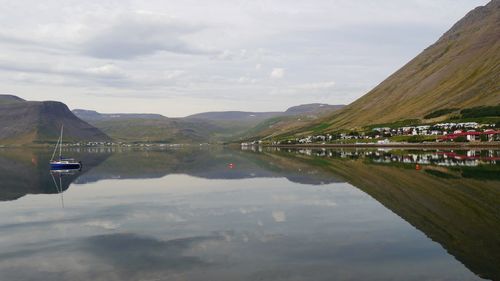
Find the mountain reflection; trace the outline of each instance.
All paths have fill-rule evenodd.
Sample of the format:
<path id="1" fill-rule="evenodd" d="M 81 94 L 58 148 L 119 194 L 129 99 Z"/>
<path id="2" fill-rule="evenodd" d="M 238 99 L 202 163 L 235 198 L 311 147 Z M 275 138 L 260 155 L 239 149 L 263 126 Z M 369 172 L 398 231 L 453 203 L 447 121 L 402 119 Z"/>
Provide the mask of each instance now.
<path id="1" fill-rule="evenodd" d="M 465 179 L 478 179 L 484 184 L 485 180 L 500 181 L 500 152 L 495 150 L 475 151 L 394 151 L 302 149 L 292 150 L 268 149 L 264 151 L 241 150 L 217 148 L 151 150 L 91 149 L 70 150 L 71 155 L 83 161 L 84 165 L 81 172 L 56 174 L 62 178 L 61 187 L 55 186 L 47 167 L 50 152 L 43 150 L 0 150 L 0 201 L 13 200 L 27 194 L 56 193 L 66 190 L 71 183 L 84 184 L 106 179 L 133 179 L 160 178 L 170 174 L 182 174 L 209 179 L 231 179 L 283 177 L 293 182 L 315 185 L 346 181 L 345 176 L 327 167 L 330 160 L 358 160 L 370 167 L 380 165 L 396 168 L 422 170 L 419 176 L 423 177 L 422 173 L 428 174 L 426 179 L 461 179 L 458 183 L 466 184 Z M 287 157 L 282 157 L 285 152 Z"/>
<path id="2" fill-rule="evenodd" d="M 132 151 L 118 151 L 114 153 L 103 163 L 93 168 L 87 173 L 78 178 L 75 183 L 87 183 L 104 179 L 159 178 L 171 174 L 186 174 L 192 176 L 209 179 L 235 179 L 273 177 L 284 177 L 295 182 L 313 185 L 338 182 L 331 174 L 319 173 L 316 167 L 305 164 L 292 165 L 294 164 L 282 165 L 271 157 L 266 157 L 256 154 L 250 154 L 239 150 L 219 148 L 202 148 L 198 149 L 146 150 Z"/>
<path id="3" fill-rule="evenodd" d="M 108 179 L 135 179 L 158 178 L 171 174 L 184 174 L 209 179 L 237 179 L 267 177 L 285 177 L 294 182 L 315 185 L 339 181 L 327 173 L 319 173 L 315 167 L 306 164 L 286 165 L 271 157 L 265 157 L 236 150 L 218 148 L 208 149 L 136 150 L 126 150 L 107 148 L 102 149 L 91 148 L 70 150 L 69 154 L 83 162 L 82 172 L 57 174 L 62 177 L 61 188 L 55 185 L 48 168 L 48 163 L 51 155 L 49 151 L 24 149 L 0 150 L 0 201 L 17 199 L 27 194 L 47 194 L 58 193 L 67 189 L 71 183 L 82 184 Z"/>
<path id="4" fill-rule="evenodd" d="M 45 150 L 35 149 L 4 149 L 0 151 L 0 201 L 13 200 L 17 199 L 27 194 L 48 194 L 59 193 L 66 190 L 73 181 L 83 174 L 104 161 L 111 154 L 106 152 L 91 154 L 86 151 L 75 150 L 70 153 L 74 156 L 81 160 L 86 166 L 81 171 L 74 173 L 50 173 L 48 164 L 52 153 Z M 54 182 L 53 176 L 55 176 L 57 185 Z"/>
<path id="5" fill-rule="evenodd" d="M 82 172 L 57 174 L 60 185 L 55 185 L 47 164 L 51 153 L 43 150 L 0 150 L 0 200 L 14 200 L 27 194 L 58 193 L 67 189 L 71 183 L 82 184 L 108 179 L 160 178 L 172 174 L 183 174 L 208 179 L 285 178 L 296 183 L 316 185 L 338 182 L 346 182 L 366 193 L 442 246 L 473 272 L 483 278 L 500 279 L 500 237 L 500 151 L 492 150 L 463 151 L 347 150 L 312 149 L 257 149 L 243 150 L 215 147 L 214 148 L 139 150 L 108 149 L 72 150 L 70 154 L 84 162 Z M 160 263 L 166 260 L 175 266 L 177 243 L 195 243 L 191 241 L 160 242 L 125 234 L 112 236 L 98 236 L 89 244 L 81 245 L 96 252 L 98 256 L 120 262 L 119 255 L 137 254 L 136 269 L 141 269 L 143 258 Z M 135 253 L 134 248 L 122 248 L 119 252 L 101 247 L 114 247 L 113 241 L 140 243 L 146 247 L 164 249 L 160 256 L 149 257 L 147 253 Z M 203 267 L 203 262 L 197 258 L 184 257 L 179 266 L 189 264 Z M 276 221 L 285 221 L 285 213 L 277 211 L 272 213 Z M 202 239 L 216 239 L 211 237 Z"/>
<path id="6" fill-rule="evenodd" d="M 471 270 L 481 277 L 496 280 L 500 278 L 500 235 L 500 176 L 500 151 L 491 150 L 479 151 L 373 151 L 363 150 L 285 149 L 272 149 L 258 153 L 282 158 L 281 163 L 302 161 L 319 167 L 330 172 L 332 176 L 344 180 L 368 194 L 441 245 Z"/>

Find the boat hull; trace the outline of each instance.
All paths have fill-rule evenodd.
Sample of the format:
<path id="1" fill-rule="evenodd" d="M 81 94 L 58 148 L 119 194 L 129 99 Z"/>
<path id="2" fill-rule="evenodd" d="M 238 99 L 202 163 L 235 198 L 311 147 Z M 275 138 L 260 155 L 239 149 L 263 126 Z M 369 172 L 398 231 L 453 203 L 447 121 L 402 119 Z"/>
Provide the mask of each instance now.
<path id="1" fill-rule="evenodd" d="M 53 170 L 74 170 L 82 168 L 80 163 L 50 163 L 50 169 Z"/>

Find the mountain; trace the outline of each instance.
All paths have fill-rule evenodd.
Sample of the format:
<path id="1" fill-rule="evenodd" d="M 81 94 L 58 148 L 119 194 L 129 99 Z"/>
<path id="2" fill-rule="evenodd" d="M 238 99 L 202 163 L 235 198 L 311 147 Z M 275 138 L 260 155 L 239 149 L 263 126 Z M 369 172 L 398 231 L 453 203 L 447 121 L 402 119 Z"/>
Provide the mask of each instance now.
<path id="1" fill-rule="evenodd" d="M 290 108 L 283 112 L 255 112 L 233 111 L 207 112 L 196 114 L 181 118 L 170 118 L 157 114 L 129 114 L 119 113 L 105 114 L 90 110 L 76 109 L 72 111 L 75 115 L 103 131 L 115 140 L 129 142 L 144 142 L 195 143 L 229 141 L 242 138 L 250 132 L 260 132 L 261 124 L 274 119 L 287 120 L 291 118 L 302 118 L 306 120 L 313 119 L 342 107 L 344 105 L 312 104 L 307 104 Z"/>
<path id="2" fill-rule="evenodd" d="M 330 113 L 332 113 L 344 107 L 346 105 L 334 105 L 318 103 L 306 104 L 291 107 L 282 112 L 247 112 L 237 111 L 215 112 L 209 112 L 197 114 L 186 117 L 187 118 L 205 119 L 215 123 L 231 132 L 226 138 L 226 140 L 233 141 L 242 141 L 256 139 L 263 139 L 288 132 L 291 130 L 304 126 Z"/>
<path id="3" fill-rule="evenodd" d="M 305 104 L 288 108 L 285 112 L 285 115 L 294 115 L 315 114 L 319 114 L 331 112 L 335 111 L 344 107 L 346 106 L 344 105 L 334 105 L 319 103 L 312 103 L 310 104 Z"/>
<path id="4" fill-rule="evenodd" d="M 96 111 L 90 110 L 76 109 L 72 111 L 75 115 L 84 120 L 106 120 L 125 119 L 158 119 L 165 118 L 165 116 L 158 114 L 107 114 L 99 113 Z"/>
<path id="5" fill-rule="evenodd" d="M 280 135 L 287 134 L 292 131 L 302 128 L 323 119 L 325 117 L 345 107 L 345 105 L 333 105 L 317 103 L 310 104 L 307 104 L 291 107 L 281 114 L 274 117 L 265 119 L 260 122 L 239 135 L 239 140 L 244 141 L 259 139 L 268 139 Z"/>
<path id="6" fill-rule="evenodd" d="M 24 102 L 25 100 L 21 98 L 14 95 L 4 94 L 2 95 L 0 95 L 0 104 L 9 104 L 21 102 Z"/>
<path id="7" fill-rule="evenodd" d="M 357 129 L 372 124 L 381 124 L 410 119 L 424 120 L 425 116 L 432 117 L 431 113 L 439 111 L 448 113 L 443 115 L 435 121 L 443 120 L 462 109 L 480 106 L 494 106 L 500 104 L 500 0 L 493 0 L 485 6 L 477 7 L 458 22 L 436 42 L 368 93 L 351 104 L 321 120 L 298 131 L 304 133 L 318 127 L 325 131 L 333 131 L 341 129 Z"/>
<path id="8" fill-rule="evenodd" d="M 215 121 L 237 121 L 244 122 L 249 121 L 251 122 L 260 121 L 277 116 L 283 115 L 283 112 L 256 112 L 234 111 L 222 111 L 218 112 L 208 112 L 200 113 L 192 115 L 186 117 L 186 119 L 199 119 Z"/>
<path id="9" fill-rule="evenodd" d="M 201 119 L 215 121 L 239 121 L 243 122 L 247 121 L 254 122 L 260 122 L 270 118 L 281 116 L 303 115 L 307 114 L 318 115 L 329 112 L 332 112 L 343 107 L 345 105 L 335 105 L 316 103 L 306 104 L 291 107 L 283 112 L 280 111 L 276 112 L 256 112 L 234 111 L 206 112 L 192 115 L 185 117 L 188 119 Z"/>
<path id="10" fill-rule="evenodd" d="M 109 137 L 98 129 L 81 120 L 72 113 L 64 103 L 52 101 L 44 101 L 40 102 L 32 101 L 26 101 L 18 97 L 10 95 L 0 95 L 0 143 L 5 144 L 21 144 L 38 143 L 55 142 L 59 137 L 61 125 L 64 125 L 64 139 L 68 141 L 106 141 L 110 139 Z"/>
<path id="11" fill-rule="evenodd" d="M 170 118 L 157 114 L 126 114 L 120 113 L 104 114 L 93 111 L 79 109 L 72 111 L 75 115 L 91 124 L 104 132 L 117 141 L 130 142 L 152 142 L 175 143 L 200 143 L 212 141 L 212 135 L 217 132 L 224 130 L 204 120 L 185 120 L 182 118 Z"/>

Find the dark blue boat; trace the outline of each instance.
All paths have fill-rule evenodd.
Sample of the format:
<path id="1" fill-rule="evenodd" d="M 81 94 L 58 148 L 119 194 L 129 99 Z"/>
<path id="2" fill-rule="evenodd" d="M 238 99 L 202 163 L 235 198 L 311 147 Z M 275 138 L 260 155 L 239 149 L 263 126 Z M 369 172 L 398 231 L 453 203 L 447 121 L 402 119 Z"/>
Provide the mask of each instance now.
<path id="1" fill-rule="evenodd" d="M 82 165 L 81 161 L 76 161 L 75 159 L 71 158 L 66 158 L 62 157 L 62 145 L 63 129 L 63 125 L 61 128 L 61 132 L 60 137 L 57 142 L 56 146 L 51 159 L 49 163 L 50 165 L 50 169 L 53 170 L 76 170 L 81 169 Z M 54 157 L 58 147 L 59 147 L 59 159 L 54 161 Z"/>
<path id="2" fill-rule="evenodd" d="M 81 162 L 77 162 L 73 159 L 62 159 L 58 161 L 51 161 L 50 164 L 50 169 L 53 170 L 66 170 L 81 169 L 82 165 Z"/>

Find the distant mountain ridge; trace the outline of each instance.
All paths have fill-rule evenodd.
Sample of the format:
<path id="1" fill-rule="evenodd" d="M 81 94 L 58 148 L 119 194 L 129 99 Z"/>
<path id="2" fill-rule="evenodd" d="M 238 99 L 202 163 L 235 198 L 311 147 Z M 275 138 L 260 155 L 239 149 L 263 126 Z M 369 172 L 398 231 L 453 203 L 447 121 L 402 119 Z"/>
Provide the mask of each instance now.
<path id="1" fill-rule="evenodd" d="M 116 141 L 127 142 L 151 142 L 174 143 L 199 143 L 210 142 L 212 133 L 222 129 L 204 120 L 185 120 L 182 118 L 169 118 L 159 114 L 139 114 L 117 113 L 105 114 L 90 110 L 77 109 L 73 111 L 75 115 L 103 131 Z"/>
<path id="2" fill-rule="evenodd" d="M 284 118 L 306 115 L 310 118 L 315 118 L 343 107 L 343 105 L 317 104 L 308 104 L 292 107 L 283 112 L 256 112 L 234 111 L 206 112 L 179 118 L 171 118 L 156 114 L 131 114 L 117 113 L 105 114 L 90 110 L 76 109 L 72 111 L 75 115 L 103 131 L 117 141 L 136 142 L 198 143 L 205 142 L 221 142 L 241 139 L 249 131 L 270 119 L 283 117 Z"/>
<path id="3" fill-rule="evenodd" d="M 9 104 L 13 103 L 24 102 L 25 100 L 21 98 L 14 95 L 8 94 L 0 94 L 0 104 Z"/>
<path id="4" fill-rule="evenodd" d="M 222 142 L 241 139 L 248 132 L 262 127 L 261 123 L 267 124 L 268 120 L 278 118 L 285 124 L 294 118 L 313 119 L 342 107 L 342 105 L 314 104 L 309 104 L 292 107 L 283 112 L 245 112 L 241 111 L 209 112 L 197 114 L 182 118 L 169 118 L 159 114 L 138 114 L 118 113 L 106 114 L 91 110 L 76 109 L 71 112 L 64 103 L 53 101 L 27 101 L 13 95 L 0 95 L 0 144 L 23 144 L 55 142 L 59 138 L 60 127 L 64 124 L 65 130 L 64 139 L 69 142 L 86 141 L 157 142 L 168 143 L 195 143 Z"/>
<path id="5" fill-rule="evenodd" d="M 304 114 L 318 114 L 330 112 L 338 110 L 346 106 L 337 104 L 335 105 L 320 103 L 312 103 L 310 104 L 305 104 L 288 108 L 285 112 L 285 114 L 291 114 L 295 115 Z"/>
<path id="6" fill-rule="evenodd" d="M 303 128 L 287 132 L 291 134 L 307 134 L 317 130 L 329 132 L 341 130 L 357 129 L 372 124 L 381 124 L 410 119 L 418 119 L 422 120 L 431 113 L 440 110 L 453 108 L 457 110 L 480 106 L 494 106 L 500 103 L 500 0 L 494 0 L 485 5 L 474 9 L 458 22 L 437 41 L 381 83 L 368 93 L 344 108 L 320 120 L 307 124 Z M 447 118 L 451 115 L 443 115 L 441 119 Z"/>
<path id="7" fill-rule="evenodd" d="M 160 114 L 150 114 L 146 113 L 142 114 L 135 114 L 131 113 L 123 114 L 124 113 L 112 114 L 99 113 L 96 111 L 79 109 L 75 109 L 71 111 L 77 116 L 83 120 L 90 120 L 113 119 L 130 119 L 134 118 L 143 119 L 156 119 L 167 118 Z"/>
<path id="8" fill-rule="evenodd" d="M 260 120 L 278 116 L 283 114 L 283 112 L 257 112 L 235 111 L 221 111 L 219 112 L 207 112 L 190 115 L 184 118 L 189 119 L 202 119 L 215 121 L 216 120 L 223 121 L 221 120 L 228 121 L 241 121 L 256 120 Z"/>
<path id="9" fill-rule="evenodd" d="M 223 120 L 227 121 L 232 120 L 245 121 L 258 120 L 263 121 L 263 120 L 279 116 L 302 115 L 308 114 L 319 115 L 328 112 L 332 112 L 341 108 L 346 105 L 333 105 L 321 103 L 312 103 L 310 104 L 305 104 L 291 107 L 283 111 L 259 112 L 235 111 L 224 111 L 206 112 L 190 115 L 184 118 L 195 119 L 218 120 L 220 121 Z"/>
<path id="10" fill-rule="evenodd" d="M 66 105 L 60 102 L 52 101 L 26 101 L 18 97 L 11 95 L 0 95 L 0 143 L 7 144 L 21 144 L 38 143 L 55 142 L 59 137 L 61 125 L 65 126 L 65 133 L 64 138 L 69 141 L 107 141 L 111 139 L 100 130 L 81 120 L 72 113 Z"/>

